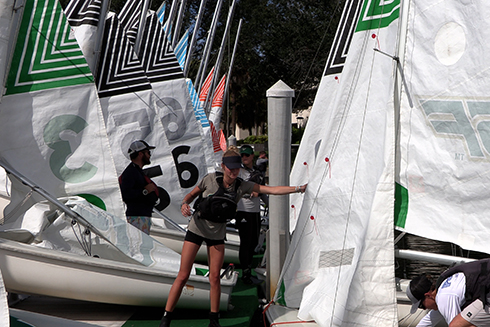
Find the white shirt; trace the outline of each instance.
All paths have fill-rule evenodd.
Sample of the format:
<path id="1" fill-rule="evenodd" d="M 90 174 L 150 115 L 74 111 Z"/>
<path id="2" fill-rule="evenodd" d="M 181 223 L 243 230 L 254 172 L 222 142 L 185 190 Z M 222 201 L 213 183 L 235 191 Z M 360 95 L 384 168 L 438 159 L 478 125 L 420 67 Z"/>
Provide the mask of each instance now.
<path id="1" fill-rule="evenodd" d="M 438 310 L 431 310 L 427 315 L 422 318 L 417 327 L 427 327 L 434 326 L 443 319 L 449 324 L 457 315 L 461 313 L 461 307 L 465 301 L 466 279 L 463 273 L 456 273 L 445 280 L 438 289 L 435 300 L 438 308 Z"/>

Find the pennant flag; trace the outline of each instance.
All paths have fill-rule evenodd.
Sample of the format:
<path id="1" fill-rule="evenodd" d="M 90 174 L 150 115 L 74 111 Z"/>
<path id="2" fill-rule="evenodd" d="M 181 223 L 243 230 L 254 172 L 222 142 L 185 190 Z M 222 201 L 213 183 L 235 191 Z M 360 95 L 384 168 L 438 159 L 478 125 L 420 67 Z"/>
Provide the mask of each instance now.
<path id="1" fill-rule="evenodd" d="M 0 106 L 0 153 L 2 160 L 51 194 L 57 197 L 80 195 L 102 208 L 124 218 L 123 205 L 100 105 L 90 69 L 77 42 L 72 33 L 60 6 L 56 0 L 38 0 L 25 2 L 20 20 L 20 27 L 6 84 L 6 91 Z"/>
<path id="2" fill-rule="evenodd" d="M 226 80 L 226 75 L 223 75 L 223 76 L 215 90 L 212 102 L 211 111 L 210 110 L 209 120 L 213 122 L 216 126 L 219 126 L 221 121 L 222 108 L 224 91 Z"/>

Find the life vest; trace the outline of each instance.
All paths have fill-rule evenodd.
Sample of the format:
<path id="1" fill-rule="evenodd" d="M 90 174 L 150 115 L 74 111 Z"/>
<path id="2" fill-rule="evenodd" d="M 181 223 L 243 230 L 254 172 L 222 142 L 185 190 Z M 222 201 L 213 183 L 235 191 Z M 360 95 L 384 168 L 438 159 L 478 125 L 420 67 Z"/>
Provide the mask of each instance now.
<path id="1" fill-rule="evenodd" d="M 223 177 L 222 173 L 216 173 L 216 181 L 218 185 L 218 190 L 213 194 L 211 194 L 204 198 L 200 195 L 195 204 L 194 207 L 198 212 L 198 217 L 217 223 L 225 223 L 234 217 L 237 209 L 237 191 L 241 184 L 241 179 L 239 178 L 235 179 L 234 193 L 227 192 L 223 185 Z"/>
<path id="2" fill-rule="evenodd" d="M 485 305 L 487 296 L 490 291 L 490 259 L 483 259 L 477 261 L 461 264 L 448 269 L 440 275 L 436 283 L 436 289 L 439 289 L 444 280 L 453 275 L 461 272 L 465 274 L 466 281 L 465 301 L 461 309 L 463 309 L 477 299 L 480 299 Z"/>

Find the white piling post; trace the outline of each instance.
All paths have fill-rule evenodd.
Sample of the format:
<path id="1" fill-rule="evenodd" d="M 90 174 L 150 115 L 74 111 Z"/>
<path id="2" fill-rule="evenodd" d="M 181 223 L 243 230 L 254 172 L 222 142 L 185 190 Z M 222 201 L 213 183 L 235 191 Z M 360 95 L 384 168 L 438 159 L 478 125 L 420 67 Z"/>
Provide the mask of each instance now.
<path id="1" fill-rule="evenodd" d="M 289 185 L 289 180 L 291 165 L 291 129 L 292 99 L 294 96 L 294 90 L 281 81 L 279 81 L 267 91 L 268 105 L 268 138 L 269 160 L 269 185 L 273 186 L 284 185 Z M 267 289 L 270 293 L 265 295 L 270 299 L 274 296 L 276 288 L 285 259 L 289 244 L 289 195 L 271 195 L 269 198 L 269 225 L 267 249 Z"/>

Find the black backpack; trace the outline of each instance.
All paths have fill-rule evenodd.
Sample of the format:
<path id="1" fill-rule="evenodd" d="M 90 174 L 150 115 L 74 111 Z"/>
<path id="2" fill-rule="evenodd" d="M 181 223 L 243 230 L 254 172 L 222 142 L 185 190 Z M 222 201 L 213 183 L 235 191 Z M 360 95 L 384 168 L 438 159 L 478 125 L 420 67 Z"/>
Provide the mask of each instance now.
<path id="1" fill-rule="evenodd" d="M 229 194 L 223 186 L 223 177 L 222 173 L 216 173 L 216 181 L 219 187 L 216 193 L 209 195 L 204 199 L 201 194 L 194 205 L 194 209 L 198 211 L 198 217 L 205 219 L 212 222 L 221 223 L 225 223 L 229 220 L 234 218 L 237 207 L 236 194 L 242 180 L 238 177 L 235 182 L 234 193 Z"/>

